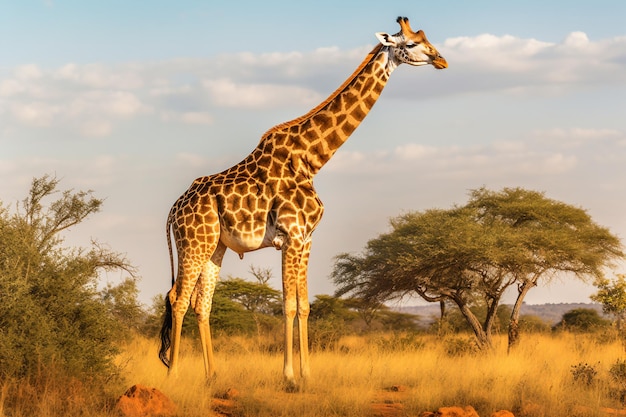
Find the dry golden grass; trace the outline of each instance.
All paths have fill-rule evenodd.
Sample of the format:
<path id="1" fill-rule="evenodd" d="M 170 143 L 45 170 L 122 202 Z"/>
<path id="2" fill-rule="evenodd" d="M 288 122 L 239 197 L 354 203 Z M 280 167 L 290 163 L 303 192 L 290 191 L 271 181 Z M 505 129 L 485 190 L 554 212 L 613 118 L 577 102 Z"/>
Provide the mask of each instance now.
<path id="1" fill-rule="evenodd" d="M 401 386 L 407 389 L 392 400 L 401 401 L 404 415 L 418 415 L 423 411 L 451 405 L 472 405 L 482 417 L 500 409 L 512 410 L 518 415 L 573 416 L 603 415 L 601 407 L 619 407 L 608 370 L 625 353 L 618 342 L 601 343 L 596 336 L 564 334 L 555 335 L 526 335 L 515 352 L 506 355 L 506 338 L 496 338 L 496 350 L 490 354 L 450 353 L 450 347 L 467 345 L 463 339 L 442 340 L 433 336 L 420 336 L 407 341 L 398 336 L 347 337 L 342 339 L 338 348 L 332 351 L 313 352 L 311 356 L 312 377 L 303 392 L 286 394 L 282 385 L 282 354 L 258 348 L 258 341 L 237 337 L 216 339 L 217 378 L 209 384 L 205 382 L 201 355 L 195 342 L 186 340 L 182 348 L 179 375 L 168 379 L 165 368 L 156 358 L 157 340 L 137 339 L 126 347 L 119 359 L 124 366 L 124 374 L 130 384 L 142 384 L 158 388 L 177 403 L 184 416 L 211 416 L 211 398 L 233 387 L 240 392 L 234 414 L 242 416 L 372 416 L 372 402 L 384 400 L 388 387 Z M 592 365 L 598 372 L 591 385 L 573 380 L 571 367 L 582 363 Z"/>

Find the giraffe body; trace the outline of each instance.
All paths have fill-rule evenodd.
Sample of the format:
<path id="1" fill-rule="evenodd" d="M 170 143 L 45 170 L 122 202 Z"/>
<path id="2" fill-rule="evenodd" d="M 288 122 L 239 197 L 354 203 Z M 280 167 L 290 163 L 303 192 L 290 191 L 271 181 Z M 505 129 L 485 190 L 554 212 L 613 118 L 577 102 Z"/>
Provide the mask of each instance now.
<path id="1" fill-rule="evenodd" d="M 160 356 L 172 373 L 176 371 L 183 317 L 190 304 L 197 316 L 203 348 L 206 374 L 210 377 L 214 372 L 209 321 L 212 299 L 223 256 L 227 247 L 242 256 L 246 252 L 272 246 L 282 251 L 283 308 L 285 319 L 285 348 L 284 377 L 290 385 L 295 386 L 292 349 L 294 318 L 298 316 L 301 376 L 305 379 L 309 376 L 307 323 L 309 312 L 307 273 L 312 234 L 322 217 L 323 205 L 313 186 L 313 177 L 347 139 L 365 117 L 379 97 L 392 71 L 402 62 L 416 66 L 430 64 L 439 69 L 447 67 L 447 63 L 427 40 L 422 31 L 412 32 L 406 18 L 398 18 L 402 31 L 395 35 L 377 34 L 380 42 L 351 76 L 325 101 L 300 118 L 275 126 L 264 134 L 256 148 L 240 163 L 220 173 L 196 179 L 171 208 L 167 222 L 167 234 L 171 260 L 173 285 L 166 300 L 167 311 L 161 334 L 162 342 Z M 170 229 L 175 241 L 178 257 L 178 269 L 175 281 Z"/>

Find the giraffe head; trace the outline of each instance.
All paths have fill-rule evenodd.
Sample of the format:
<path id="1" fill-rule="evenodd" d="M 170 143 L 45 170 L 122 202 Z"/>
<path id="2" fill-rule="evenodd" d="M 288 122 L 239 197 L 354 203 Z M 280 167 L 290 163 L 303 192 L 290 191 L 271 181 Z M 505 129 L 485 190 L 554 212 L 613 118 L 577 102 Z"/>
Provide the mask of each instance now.
<path id="1" fill-rule="evenodd" d="M 400 25 L 401 31 L 394 35 L 391 35 L 383 32 L 375 33 L 382 45 L 390 48 L 390 58 L 396 61 L 397 64 L 404 63 L 415 66 L 432 64 L 436 69 L 442 69 L 447 68 L 448 64 L 431 43 L 427 39 L 423 31 L 419 30 L 414 33 L 410 26 L 408 18 L 404 17 L 398 17 L 397 21 Z"/>

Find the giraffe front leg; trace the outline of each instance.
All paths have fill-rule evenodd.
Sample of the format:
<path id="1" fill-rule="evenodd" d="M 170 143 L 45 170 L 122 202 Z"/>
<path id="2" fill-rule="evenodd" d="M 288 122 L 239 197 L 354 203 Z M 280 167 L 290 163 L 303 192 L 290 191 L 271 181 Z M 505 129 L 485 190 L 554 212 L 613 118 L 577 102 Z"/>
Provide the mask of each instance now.
<path id="1" fill-rule="evenodd" d="M 285 284 L 285 280 L 283 277 L 283 298 L 284 320 L 284 332 L 285 336 L 284 343 L 284 362 L 283 373 L 287 391 L 293 391 L 297 389 L 293 368 L 293 340 L 294 318 L 295 318 L 297 309 L 296 294 L 292 292 L 290 286 Z"/>
<path id="2" fill-rule="evenodd" d="M 300 366 L 301 376 L 305 384 L 310 375 L 309 355 L 308 332 L 308 319 L 310 311 L 310 305 L 308 297 L 308 285 L 307 281 L 308 267 L 308 262 L 311 245 L 310 239 L 304 246 L 300 262 L 300 272 L 298 276 L 297 287 L 298 320 L 299 330 L 300 360 Z"/>
<path id="3" fill-rule="evenodd" d="M 297 313 L 298 319 L 300 358 L 300 373 L 304 383 L 310 375 L 308 340 L 308 319 L 310 308 L 308 299 L 307 282 L 307 268 L 310 243 L 302 244 L 291 242 L 283 251 L 283 287 L 285 327 L 284 375 L 288 390 L 297 390 L 293 366 L 293 331 L 294 319 Z"/>

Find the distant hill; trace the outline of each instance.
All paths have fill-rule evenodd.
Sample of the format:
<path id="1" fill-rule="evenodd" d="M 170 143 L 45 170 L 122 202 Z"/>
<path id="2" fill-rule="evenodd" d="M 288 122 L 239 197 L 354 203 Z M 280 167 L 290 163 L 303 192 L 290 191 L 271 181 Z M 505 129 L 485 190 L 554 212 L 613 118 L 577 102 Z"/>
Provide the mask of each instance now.
<path id="1" fill-rule="evenodd" d="M 582 308 L 593 309 L 597 311 L 602 315 L 602 305 L 597 303 L 568 303 L 526 304 L 524 303 L 521 309 L 521 315 L 532 315 L 540 318 L 547 323 L 553 325 L 559 322 L 565 313 L 575 309 Z M 422 306 L 414 306 L 393 308 L 394 311 L 417 315 L 421 324 L 428 325 L 440 317 L 440 310 L 438 302 Z M 457 308 L 453 306 L 446 307 L 452 309 Z M 507 306 L 512 307 L 512 305 Z"/>

